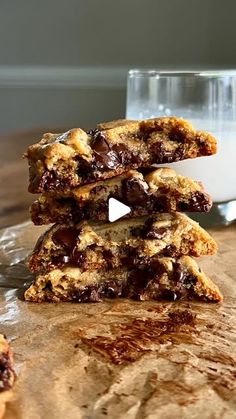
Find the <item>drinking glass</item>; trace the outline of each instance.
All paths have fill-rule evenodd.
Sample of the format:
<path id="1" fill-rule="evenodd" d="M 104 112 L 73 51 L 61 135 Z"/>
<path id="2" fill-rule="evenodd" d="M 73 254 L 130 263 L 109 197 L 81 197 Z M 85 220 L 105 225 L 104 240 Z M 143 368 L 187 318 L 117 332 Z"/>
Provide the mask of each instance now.
<path id="1" fill-rule="evenodd" d="M 213 208 L 209 214 L 191 214 L 191 216 L 207 226 L 216 225 L 228 225 L 236 220 L 236 163 L 236 70 L 221 71 L 177 72 L 171 71 L 165 72 L 153 70 L 129 70 L 127 85 L 127 96 L 126 119 L 143 119 L 164 116 L 177 116 L 188 120 L 196 129 L 210 132 L 217 138 L 218 150 L 216 155 L 178 162 L 170 164 L 178 173 L 203 182 L 206 190 L 213 197 Z"/>

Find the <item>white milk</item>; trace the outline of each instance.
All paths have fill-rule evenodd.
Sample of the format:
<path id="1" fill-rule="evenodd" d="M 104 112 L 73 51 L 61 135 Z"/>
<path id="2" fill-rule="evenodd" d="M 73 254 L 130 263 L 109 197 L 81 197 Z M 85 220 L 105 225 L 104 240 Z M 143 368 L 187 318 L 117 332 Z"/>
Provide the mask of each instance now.
<path id="1" fill-rule="evenodd" d="M 214 202 L 219 202 L 236 199 L 236 133 L 226 132 L 223 134 L 214 133 L 214 134 L 218 141 L 218 151 L 216 155 L 194 159 L 195 160 L 187 160 L 171 164 L 178 173 L 192 178 L 195 180 L 201 180 L 203 183 L 207 192 L 209 192 L 212 197 Z M 220 137 L 222 134 L 223 138 Z"/>
<path id="2" fill-rule="evenodd" d="M 219 132 L 211 132 L 217 140 L 218 150 L 216 155 L 194 159 L 187 160 L 171 164 L 178 173 L 192 178 L 198 180 L 202 181 L 206 190 L 212 197 L 214 202 L 222 202 L 234 199 L 236 199 L 236 123 L 230 122 L 224 122 L 223 126 Z M 207 130 L 204 126 L 204 122 L 191 120 L 190 121 L 196 129 Z"/>
<path id="3" fill-rule="evenodd" d="M 217 155 L 205 157 L 195 159 L 191 159 L 170 164 L 178 173 L 203 182 L 205 189 L 212 197 L 214 202 L 222 202 L 234 199 L 236 199 L 236 121 L 225 121 L 220 123 L 220 130 L 210 132 L 214 135 L 217 140 L 218 148 Z M 140 112 L 134 107 L 130 109 L 127 118 L 132 119 L 139 119 L 155 117 L 155 110 L 154 112 L 147 108 Z M 210 123 L 206 120 L 187 118 L 192 124 L 195 129 L 203 130 L 209 132 Z M 185 111 L 176 111 L 176 114 L 183 115 Z M 171 114 L 165 108 L 165 114 Z M 156 113 L 160 114 L 160 108 Z"/>

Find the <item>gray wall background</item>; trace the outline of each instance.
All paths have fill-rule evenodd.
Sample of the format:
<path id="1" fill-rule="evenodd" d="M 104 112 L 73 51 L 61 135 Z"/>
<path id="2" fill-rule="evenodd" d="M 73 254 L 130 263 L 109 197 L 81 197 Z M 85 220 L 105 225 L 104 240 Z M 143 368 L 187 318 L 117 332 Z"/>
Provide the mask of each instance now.
<path id="1" fill-rule="evenodd" d="M 135 67 L 176 68 L 236 68 L 236 0 L 84 0 L 20 0 L 0 0 L 0 132 L 7 132 L 37 127 L 93 126 L 97 121 L 123 117 L 125 112 L 125 82 L 127 69 Z M 54 74 L 58 74 L 55 82 Z"/>

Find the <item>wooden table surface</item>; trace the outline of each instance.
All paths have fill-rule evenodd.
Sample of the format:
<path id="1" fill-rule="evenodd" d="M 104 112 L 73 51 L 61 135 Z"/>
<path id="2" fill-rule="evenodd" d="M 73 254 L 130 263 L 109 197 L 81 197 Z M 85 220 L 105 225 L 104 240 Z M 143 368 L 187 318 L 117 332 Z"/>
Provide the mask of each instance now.
<path id="1" fill-rule="evenodd" d="M 22 156 L 28 146 L 29 145 L 39 140 L 44 132 L 59 132 L 63 129 L 48 129 L 42 128 L 29 131 L 4 135 L 0 135 L 0 228 L 6 227 L 12 225 L 25 221 L 29 218 L 29 207 L 31 203 L 37 195 L 29 194 L 27 190 L 28 186 L 28 167 L 27 160 L 22 158 Z"/>

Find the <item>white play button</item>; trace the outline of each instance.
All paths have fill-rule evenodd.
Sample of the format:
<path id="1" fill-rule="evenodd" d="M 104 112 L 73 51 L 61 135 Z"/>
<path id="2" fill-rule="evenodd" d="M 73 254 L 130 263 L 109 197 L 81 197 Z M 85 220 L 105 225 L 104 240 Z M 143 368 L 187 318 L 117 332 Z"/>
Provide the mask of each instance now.
<path id="1" fill-rule="evenodd" d="M 131 209 L 128 206 L 113 198 L 110 198 L 109 201 L 109 221 L 112 222 L 116 221 L 117 220 L 127 214 L 130 213 Z"/>

